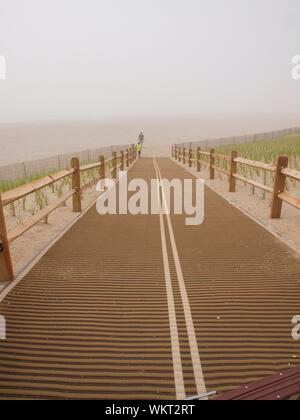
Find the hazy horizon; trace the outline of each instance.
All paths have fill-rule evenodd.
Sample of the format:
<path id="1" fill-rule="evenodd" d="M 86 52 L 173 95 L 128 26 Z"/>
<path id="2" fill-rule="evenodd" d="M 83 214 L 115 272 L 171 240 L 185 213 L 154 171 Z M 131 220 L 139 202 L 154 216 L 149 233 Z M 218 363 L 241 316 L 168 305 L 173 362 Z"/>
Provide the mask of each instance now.
<path id="1" fill-rule="evenodd" d="M 293 127 L 300 127 L 300 116 L 261 115 L 215 114 L 215 115 L 152 117 L 140 118 L 114 118 L 105 120 L 47 121 L 6 124 L 0 124 L 0 165 L 42 158 L 51 156 L 107 146 L 132 143 L 137 141 L 138 134 L 142 129 L 145 134 L 145 142 L 144 155 L 163 156 L 170 153 L 170 145 L 175 143 L 205 140 L 215 138 L 245 135 L 268 131 L 273 131 Z"/>

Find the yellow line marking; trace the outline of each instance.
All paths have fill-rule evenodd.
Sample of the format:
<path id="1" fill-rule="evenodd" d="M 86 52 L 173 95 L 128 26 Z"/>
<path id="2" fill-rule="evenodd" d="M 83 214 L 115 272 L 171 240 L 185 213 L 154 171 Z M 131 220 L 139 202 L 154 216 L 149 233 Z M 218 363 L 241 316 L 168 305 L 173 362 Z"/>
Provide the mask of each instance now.
<path id="1" fill-rule="evenodd" d="M 205 384 L 204 376 L 199 351 L 193 319 L 190 305 L 181 266 L 177 247 L 173 228 L 171 220 L 170 215 L 166 214 L 167 221 L 173 255 L 175 264 L 178 281 L 180 289 L 184 312 L 190 348 L 192 361 L 196 384 L 198 394 L 204 394 L 207 392 Z M 161 172 L 158 166 L 156 159 L 154 159 L 154 164 L 160 180 L 162 180 Z M 167 213 L 167 205 L 164 190 L 162 184 L 162 195 L 165 209 Z"/>
<path id="2" fill-rule="evenodd" d="M 181 356 L 178 329 L 176 313 L 174 297 L 171 278 L 169 261 L 167 247 L 165 229 L 162 211 L 161 210 L 159 216 L 160 222 L 161 240 L 166 287 L 167 295 L 169 319 L 170 326 L 171 342 L 173 362 L 174 377 L 175 381 L 176 396 L 177 400 L 181 400 L 186 399 L 186 397 L 183 372 Z M 159 208 L 162 209 L 161 202 L 158 173 L 156 170 L 157 178 L 157 189 Z"/>

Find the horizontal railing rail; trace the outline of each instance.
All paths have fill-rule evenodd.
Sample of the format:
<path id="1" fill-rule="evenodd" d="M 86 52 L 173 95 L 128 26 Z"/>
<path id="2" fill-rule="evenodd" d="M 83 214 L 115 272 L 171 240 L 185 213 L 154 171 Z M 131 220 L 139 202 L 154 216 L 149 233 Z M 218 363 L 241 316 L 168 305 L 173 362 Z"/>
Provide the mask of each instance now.
<path id="1" fill-rule="evenodd" d="M 201 173 L 202 165 L 209 167 L 211 181 L 215 178 L 215 171 L 222 173 L 228 177 L 229 185 L 229 192 L 236 192 L 236 182 L 237 180 L 268 193 L 273 195 L 271 210 L 271 218 L 280 218 L 282 211 L 282 204 L 286 203 L 300 210 L 300 199 L 292 196 L 285 191 L 286 183 L 286 179 L 289 178 L 300 182 L 300 171 L 288 168 L 288 157 L 280 156 L 277 160 L 277 165 L 246 159 L 238 156 L 237 151 L 232 151 L 230 156 L 219 154 L 212 148 L 209 152 L 203 151 L 198 147 L 196 151 L 175 145 L 172 148 L 172 157 L 176 160 L 184 164 L 188 163 L 191 168 L 195 162 L 197 167 L 197 171 Z M 258 181 L 246 177 L 239 174 L 239 166 L 245 166 L 272 173 L 274 178 L 273 186 L 269 186 Z M 220 165 L 220 162 L 225 162 L 225 167 Z"/>
<path id="2" fill-rule="evenodd" d="M 293 179 L 296 179 L 294 180 L 300 181 L 300 171 L 295 170 L 287 168 L 281 170 L 282 174 Z"/>
<path id="3" fill-rule="evenodd" d="M 251 160 L 242 158 L 236 158 L 235 161 L 236 163 L 260 169 L 266 170 L 272 172 L 276 172 L 276 166 L 274 166 L 270 164 L 265 163 Z M 229 160 L 230 162 L 230 157 Z"/>
<path id="4" fill-rule="evenodd" d="M 21 225 L 12 230 L 8 232 L 8 243 L 10 244 L 13 242 L 37 224 L 43 220 L 59 207 L 63 204 L 74 195 L 75 191 L 76 190 L 72 190 L 62 196 L 61 198 L 45 208 Z"/>
<path id="5" fill-rule="evenodd" d="M 75 169 L 70 170 L 60 171 L 60 172 L 48 176 L 32 182 L 28 184 L 21 186 L 9 191 L 5 192 L 1 194 L 2 198 L 2 202 L 3 206 L 8 205 L 25 197 L 57 182 L 73 174 Z"/>
<path id="6" fill-rule="evenodd" d="M 73 199 L 72 207 L 74 213 L 80 213 L 82 210 L 82 202 L 81 193 L 90 186 L 90 183 L 84 185 L 81 176 L 86 172 L 99 169 L 98 176 L 95 177 L 95 182 L 105 178 L 107 172 L 111 173 L 112 177 L 117 180 L 118 170 L 124 170 L 132 164 L 136 158 L 136 152 L 134 146 L 119 154 L 114 152 L 111 158 L 107 159 L 100 155 L 99 162 L 80 166 L 79 159 L 74 157 L 71 161 L 71 168 L 68 170 L 60 171 L 30 183 L 0 194 L 0 282 L 12 281 L 14 274 L 13 265 L 10 250 L 10 245 L 28 231 L 45 219 L 58 208 L 64 204 L 71 198 Z M 66 179 L 71 177 L 71 185 L 69 191 L 64 193 L 54 202 L 39 210 L 39 212 L 22 223 L 12 230 L 8 231 L 6 225 L 4 210 L 5 206 L 12 205 L 18 201 L 47 187 L 52 186 L 59 181 Z"/>

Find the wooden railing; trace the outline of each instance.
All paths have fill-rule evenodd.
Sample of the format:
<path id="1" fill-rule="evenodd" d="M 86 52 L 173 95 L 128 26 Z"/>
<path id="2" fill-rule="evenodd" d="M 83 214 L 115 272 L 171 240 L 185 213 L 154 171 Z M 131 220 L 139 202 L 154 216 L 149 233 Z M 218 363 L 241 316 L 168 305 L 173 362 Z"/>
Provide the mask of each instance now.
<path id="1" fill-rule="evenodd" d="M 104 156 L 100 156 L 99 162 L 81 166 L 78 158 L 72 158 L 70 169 L 53 174 L 19 187 L 7 192 L 0 194 L 0 282 L 11 281 L 14 277 L 13 265 L 10 250 L 10 244 L 20 237 L 26 232 L 45 219 L 53 212 L 71 198 L 73 200 L 72 205 L 74 213 L 81 213 L 82 209 L 82 202 L 81 192 L 91 186 L 90 184 L 83 185 L 81 181 L 81 174 L 88 171 L 99 169 L 99 173 L 97 181 L 105 178 L 107 171 L 111 173 L 113 179 L 117 179 L 118 170 L 124 170 L 132 164 L 136 158 L 136 152 L 134 146 L 124 152 L 122 151 L 118 156 L 115 151 L 111 158 L 106 161 Z M 4 212 L 4 207 L 12 204 L 19 200 L 50 186 L 71 176 L 71 186 L 70 191 L 66 192 L 57 200 L 44 208 L 25 222 L 10 231 L 7 230 Z"/>
<path id="2" fill-rule="evenodd" d="M 215 171 L 216 171 L 228 176 L 229 188 L 229 192 L 236 192 L 236 181 L 238 180 L 272 195 L 271 218 L 281 218 L 282 206 L 284 202 L 300 210 L 300 200 L 287 193 L 285 189 L 287 177 L 300 182 L 300 171 L 288 168 L 288 157 L 281 156 L 278 158 L 276 166 L 266 163 L 254 161 L 239 157 L 237 152 L 233 151 L 230 156 L 217 154 L 213 148 L 209 152 L 203 151 L 198 147 L 196 153 L 191 149 L 187 150 L 177 146 L 172 146 L 172 157 L 185 165 L 188 161 L 189 168 L 195 164 L 199 173 L 202 169 L 202 165 L 209 167 L 210 179 L 215 179 Z M 273 173 L 274 179 L 273 187 L 271 187 L 260 182 L 243 176 L 238 173 L 239 166 L 248 166 L 266 172 Z M 223 161 L 227 162 L 223 167 L 219 164 Z"/>
<path id="3" fill-rule="evenodd" d="M 282 371 L 271 376 L 268 376 L 254 383 L 248 383 L 247 386 L 229 391 L 214 399 L 216 400 L 225 401 L 231 400 L 258 401 L 271 401 L 288 400 L 299 395 L 300 393 L 300 365 L 292 368 Z"/>

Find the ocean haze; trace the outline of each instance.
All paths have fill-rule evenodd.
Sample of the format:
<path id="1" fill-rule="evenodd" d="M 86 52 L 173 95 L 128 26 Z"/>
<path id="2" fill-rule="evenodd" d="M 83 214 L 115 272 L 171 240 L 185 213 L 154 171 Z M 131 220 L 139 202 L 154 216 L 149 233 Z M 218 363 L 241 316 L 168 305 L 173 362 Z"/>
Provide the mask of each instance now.
<path id="1" fill-rule="evenodd" d="M 102 147 L 112 145 L 133 143 L 137 141 L 139 132 L 143 130 L 145 134 L 145 141 L 144 156 L 164 156 L 169 154 L 171 145 L 178 142 L 196 141 L 231 136 L 236 136 L 300 126 L 300 115 L 257 115 L 227 114 L 221 115 L 215 115 L 162 117 L 144 117 L 111 119 L 95 121 L 61 121 L 9 124 L 0 124 L 0 165 L 2 165 L 36 159 L 67 153 Z"/>

